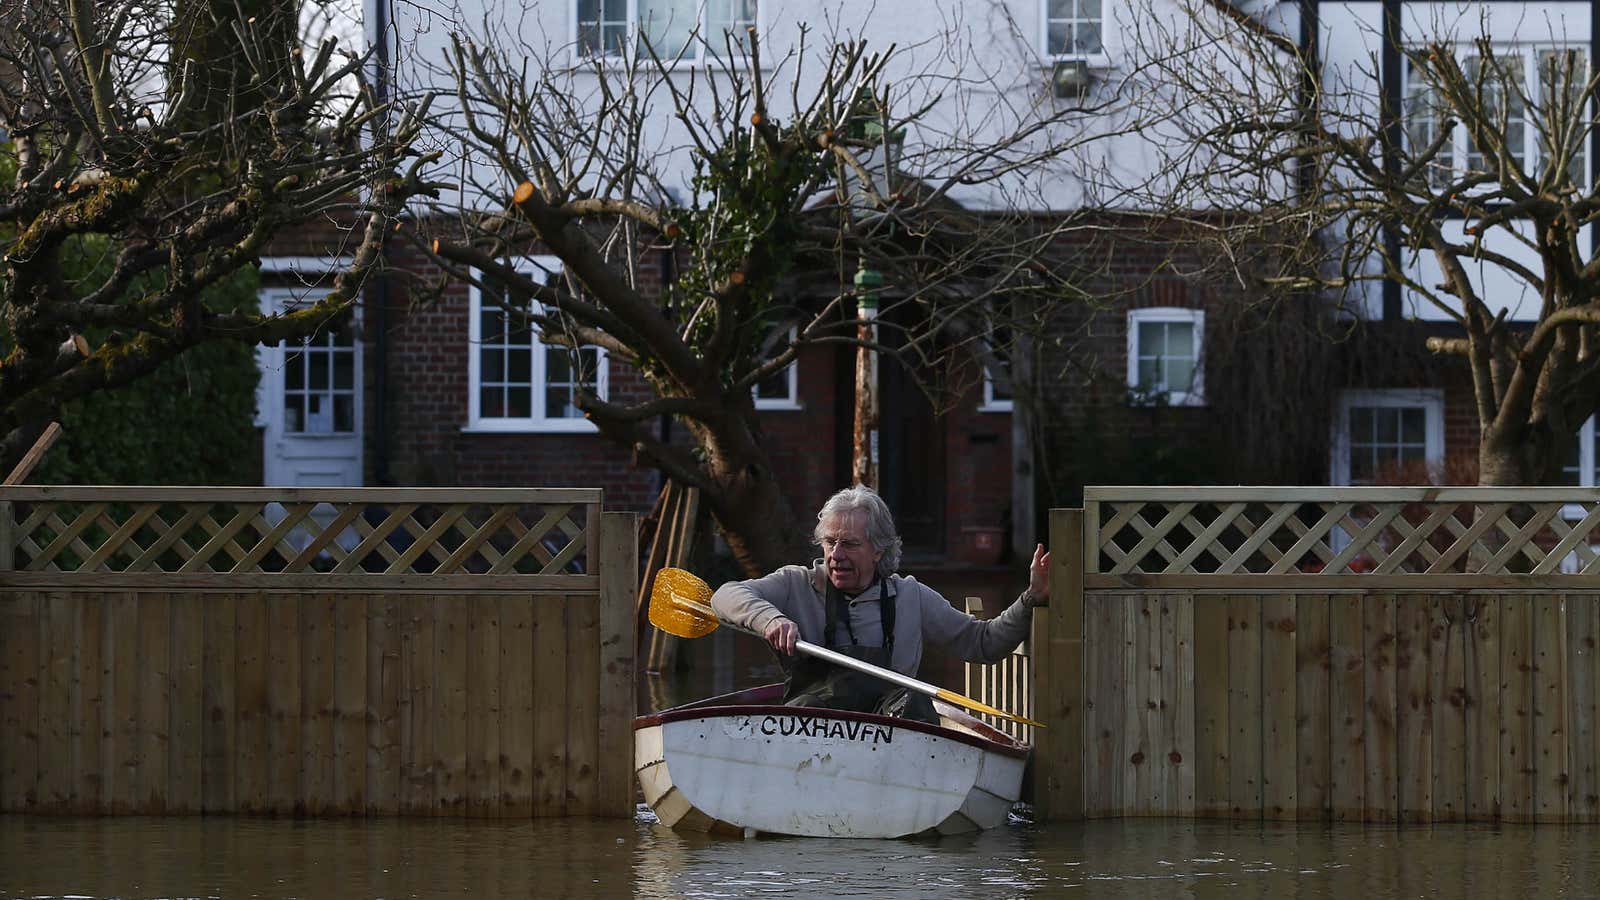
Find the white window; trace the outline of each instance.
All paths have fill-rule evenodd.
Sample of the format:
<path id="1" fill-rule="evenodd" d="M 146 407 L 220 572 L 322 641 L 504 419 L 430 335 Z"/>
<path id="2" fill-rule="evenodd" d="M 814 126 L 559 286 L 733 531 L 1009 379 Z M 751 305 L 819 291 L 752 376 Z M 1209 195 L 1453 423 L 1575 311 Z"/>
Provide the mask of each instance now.
<path id="1" fill-rule="evenodd" d="M 1047 58 L 1100 60 L 1104 55 L 1103 33 L 1104 27 L 1103 4 L 1106 0 L 1041 0 L 1044 44 L 1043 53 Z"/>
<path id="2" fill-rule="evenodd" d="M 997 380 L 995 372 L 987 365 L 982 365 L 983 373 L 983 391 L 982 402 L 979 408 L 979 412 L 1012 412 L 1014 407 L 1012 391 L 1009 384 L 1010 372 L 1010 361 L 1007 354 L 1001 349 L 989 348 L 996 365 L 1003 368 L 1005 376 L 1004 382 Z"/>
<path id="3" fill-rule="evenodd" d="M 1563 465 L 1560 484 L 1573 486 L 1592 487 L 1597 485 L 1595 449 L 1595 418 L 1591 416 L 1579 429 L 1568 449 Z"/>
<path id="4" fill-rule="evenodd" d="M 1551 157 L 1551 149 L 1538 131 L 1537 121 L 1552 102 L 1574 103 L 1588 77 L 1587 51 L 1578 47 L 1509 45 L 1495 46 L 1487 56 L 1478 47 L 1460 48 L 1457 60 L 1469 84 L 1483 83 L 1483 104 L 1495 121 L 1495 130 L 1503 135 L 1509 156 L 1526 171 L 1540 170 Z M 1438 136 L 1445 122 L 1456 117 L 1435 87 L 1431 86 L 1408 58 L 1405 67 L 1404 107 L 1406 144 L 1411 153 L 1423 153 Z M 1471 138 L 1468 125 L 1458 120 L 1429 166 L 1429 182 L 1438 188 L 1449 184 L 1466 172 L 1480 172 L 1488 170 L 1482 150 Z M 1572 128 L 1568 172 L 1580 188 L 1588 183 L 1588 128 Z M 1570 51 L 1573 74 L 1569 80 L 1566 74 Z"/>
<path id="5" fill-rule="evenodd" d="M 678 59 L 699 60 L 703 55 L 726 56 L 731 45 L 737 57 L 746 45 L 748 29 L 757 27 L 758 0 L 575 0 L 575 52 L 580 59 L 603 57 L 620 58 L 639 51 L 641 40 L 646 41 L 657 57 L 665 61 Z"/>
<path id="6" fill-rule="evenodd" d="M 579 390 L 587 387 L 604 399 L 608 389 L 608 366 L 605 351 L 592 345 L 574 349 L 544 345 L 520 303 L 506 300 L 503 290 L 486 278 L 484 286 L 473 285 L 470 290 L 469 359 L 469 415 L 466 430 L 508 432 L 590 432 L 596 429 L 575 405 Z M 531 257 L 519 263 L 519 270 L 541 284 L 561 269 L 556 257 Z"/>
<path id="7" fill-rule="evenodd" d="M 759 409 L 782 410 L 796 410 L 801 408 L 798 398 L 798 361 L 791 363 L 782 370 L 760 381 L 751 388 L 755 407 Z M 791 327 L 788 331 L 788 341 L 791 345 L 797 339 L 797 328 Z M 784 347 L 775 347 L 774 352 L 780 352 Z"/>
<path id="8" fill-rule="evenodd" d="M 1377 483 L 1412 484 L 1436 481 L 1443 465 L 1443 392 L 1437 389 L 1413 390 L 1348 390 L 1341 393 L 1335 422 L 1331 482 L 1337 485 L 1360 485 Z"/>
<path id="9" fill-rule="evenodd" d="M 1204 406 L 1202 358 L 1205 313 L 1201 310 L 1167 307 L 1130 310 L 1128 317 L 1128 335 L 1127 376 L 1130 392 L 1139 401 L 1191 406 Z"/>

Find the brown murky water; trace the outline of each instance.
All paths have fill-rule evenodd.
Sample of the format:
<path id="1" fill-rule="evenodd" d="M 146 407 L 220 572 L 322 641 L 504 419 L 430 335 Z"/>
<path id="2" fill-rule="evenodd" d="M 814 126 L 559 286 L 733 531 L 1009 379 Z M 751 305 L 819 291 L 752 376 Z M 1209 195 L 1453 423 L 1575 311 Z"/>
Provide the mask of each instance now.
<path id="1" fill-rule="evenodd" d="M 575 898 L 644 897 L 723 898 L 757 896 L 946 898 L 1040 896 L 1243 898 L 1600 897 L 1600 827 L 1380 827 L 1137 820 L 1037 827 L 1021 820 L 987 833 L 929 841 L 729 840 L 671 833 L 642 809 L 634 819 L 518 822 L 440 820 L 302 821 L 246 818 L 88 819 L 0 817 L 0 897 L 272 897 L 320 898 L 483 897 Z M 772 680 L 771 657 L 731 643 L 706 647 L 716 664 L 673 679 L 651 679 L 641 689 L 641 708 L 647 709 Z"/>
<path id="2" fill-rule="evenodd" d="M 1243 826 L 1217 822 L 1120 821 L 1040 828 L 1020 823 L 979 835 L 930 841 L 839 841 L 815 839 L 718 840 L 669 832 L 642 815 L 633 821 L 563 821 L 511 824 L 447 821 L 300 822 L 258 819 L 0 819 L 0 896 L 11 897 L 647 897 L 974 897 L 1047 896 L 1243 898 L 1584 897 L 1600 895 L 1600 828 Z"/>

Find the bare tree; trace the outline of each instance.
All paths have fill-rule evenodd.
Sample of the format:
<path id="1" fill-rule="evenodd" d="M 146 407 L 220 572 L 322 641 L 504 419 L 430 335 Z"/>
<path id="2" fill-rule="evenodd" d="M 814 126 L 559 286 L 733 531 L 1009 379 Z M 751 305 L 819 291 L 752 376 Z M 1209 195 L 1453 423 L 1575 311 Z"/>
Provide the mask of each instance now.
<path id="1" fill-rule="evenodd" d="M 605 436 L 633 450 L 637 462 L 698 488 L 740 565 L 752 574 L 804 557 L 806 534 L 773 470 L 752 397 L 755 387 L 793 363 L 805 347 L 824 344 L 864 346 L 914 373 L 931 397 L 947 397 L 980 375 L 973 356 L 990 365 L 1031 322 L 1015 312 L 1076 298 L 1071 262 L 1060 259 L 1059 241 L 1077 219 L 1053 214 L 1049 189 L 1078 180 L 1074 150 L 1107 130 L 1083 130 L 1115 101 L 1055 104 L 1037 80 L 1038 60 L 1020 83 L 971 63 L 985 54 L 947 32 L 920 48 L 871 49 L 857 40 L 814 40 L 803 28 L 798 45 L 771 61 L 753 29 L 740 33 L 690 34 L 668 49 L 641 39 L 637 51 L 576 63 L 572 47 L 503 46 L 483 35 L 456 38 L 447 73 L 456 89 L 455 107 L 438 124 L 463 149 L 461 207 L 441 209 L 432 250 L 448 271 L 522 304 L 546 345 L 571 348 L 574 368 L 591 364 L 578 348 L 593 347 L 642 372 L 657 396 L 632 404 L 584 390 L 576 404 Z M 650 426 L 661 415 L 674 416 L 692 436 L 691 448 L 661 441 Z M 559 278 L 529 272 L 517 259 L 531 251 L 560 258 Z M 869 293 L 879 302 L 877 338 L 859 328 L 858 301 Z M 663 257 L 670 272 L 659 294 L 642 272 Z"/>
<path id="2" fill-rule="evenodd" d="M 129 383 L 197 344 L 208 341 L 269 342 L 309 334 L 348 310 L 365 276 L 375 267 L 392 218 L 407 199 L 427 189 L 415 172 L 397 173 L 420 121 L 416 113 L 392 116 L 363 83 L 363 57 L 342 51 L 332 39 L 303 50 L 294 4 L 280 0 L 118 0 L 30 0 L 8 6 L 0 30 L 0 125 L 9 143 L 0 146 L 0 167 L 8 177 L 0 199 L 0 300 L 6 356 L 0 364 L 0 465 L 21 455 L 38 429 L 74 398 Z M 323 300 L 276 317 L 213 306 L 215 289 L 252 268 L 276 234 L 317 217 L 339 223 L 349 234 L 341 251 L 352 260 Z"/>
<path id="3" fill-rule="evenodd" d="M 1575 432 L 1600 404 L 1600 257 L 1588 236 L 1600 199 L 1589 168 L 1596 78 L 1583 47 L 1506 48 L 1480 29 L 1474 39 L 1453 40 L 1442 25 L 1432 41 L 1394 46 L 1396 66 L 1387 73 L 1377 52 L 1351 66 L 1324 64 L 1312 40 L 1289 40 L 1246 21 L 1222 24 L 1193 15 L 1176 23 L 1143 17 L 1136 41 L 1150 114 L 1160 113 L 1167 154 L 1155 177 L 1120 188 L 1218 250 L 1211 257 L 1233 277 L 1261 289 L 1263 300 L 1331 301 L 1329 324 L 1355 326 L 1385 284 L 1398 285 L 1406 300 L 1434 309 L 1461 328 L 1461 337 L 1426 337 L 1428 350 L 1464 360 L 1470 368 L 1479 425 L 1478 478 L 1485 485 L 1533 484 L 1554 478 Z M 1201 51 L 1227 58 L 1228 65 L 1197 68 L 1187 57 Z M 1399 75 L 1406 90 L 1398 102 L 1382 89 Z"/>

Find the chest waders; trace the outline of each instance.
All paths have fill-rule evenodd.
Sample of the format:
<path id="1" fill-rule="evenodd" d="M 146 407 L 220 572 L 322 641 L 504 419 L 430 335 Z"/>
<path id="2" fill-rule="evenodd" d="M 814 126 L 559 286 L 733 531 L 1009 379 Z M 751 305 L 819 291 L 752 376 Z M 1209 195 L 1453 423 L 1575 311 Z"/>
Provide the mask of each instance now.
<path id="1" fill-rule="evenodd" d="M 892 684 L 882 679 L 809 656 L 795 658 L 790 670 L 783 701 L 785 705 L 813 707 L 900 716 L 937 724 L 939 719 L 928 696 Z M 881 647 L 858 644 L 850 617 L 850 600 L 830 582 L 826 582 L 824 647 L 884 669 L 891 668 L 895 626 L 895 597 L 888 594 L 886 582 L 880 580 L 879 601 L 883 640 Z M 841 622 L 849 638 L 849 644 L 837 644 L 835 638 Z"/>

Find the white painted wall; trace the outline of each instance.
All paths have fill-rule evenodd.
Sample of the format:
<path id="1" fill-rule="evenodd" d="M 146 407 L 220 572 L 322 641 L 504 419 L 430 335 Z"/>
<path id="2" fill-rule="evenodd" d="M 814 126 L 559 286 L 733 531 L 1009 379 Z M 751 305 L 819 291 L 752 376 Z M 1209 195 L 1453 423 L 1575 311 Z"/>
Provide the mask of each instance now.
<path id="1" fill-rule="evenodd" d="M 1498 45 L 1535 44 L 1575 45 L 1587 50 L 1590 37 L 1591 3 L 1582 2 L 1511 3 L 1483 2 L 1475 3 L 1406 3 L 1401 6 L 1402 41 L 1406 44 L 1445 42 L 1469 45 L 1485 34 Z M 1376 121 L 1382 41 L 1382 5 L 1378 2 L 1322 3 L 1319 11 L 1320 41 L 1324 56 L 1324 72 L 1334 101 L 1345 111 L 1360 111 Z M 1524 281 L 1499 267 L 1479 264 L 1469 269 L 1472 281 L 1492 310 L 1508 309 L 1511 321 L 1527 321 L 1539 315 L 1539 299 Z M 1427 321 L 1451 321 L 1460 310 L 1458 303 L 1443 309 L 1410 290 L 1402 290 L 1403 315 Z M 1538 268 L 1537 255 L 1509 233 L 1497 230 L 1485 236 L 1485 247 Z M 1416 255 L 1409 274 L 1422 284 L 1431 285 L 1442 282 L 1441 268 L 1433 254 Z M 1382 285 L 1368 284 L 1353 304 L 1361 314 L 1375 318 L 1382 315 Z M 1459 223 L 1445 223 L 1446 235 L 1460 238 L 1463 226 Z"/>
<path id="2" fill-rule="evenodd" d="M 805 89 L 822 51 L 835 39 L 866 37 L 874 48 L 899 47 L 890 78 L 902 94 L 900 109 L 909 109 L 939 92 L 943 96 L 919 131 L 908 136 L 908 147 L 944 144 L 954 135 L 979 140 L 994 139 L 1057 109 L 1079 103 L 1053 99 L 1048 84 L 1052 62 L 1043 54 L 1044 0 L 881 0 L 877 3 L 799 0 L 762 3 L 763 57 L 770 62 L 789 60 L 769 70 L 777 115 L 784 118 L 791 88 Z M 452 34 L 470 34 L 481 43 L 520 48 L 512 55 L 536 72 L 542 59 L 563 66 L 572 63 L 575 0 L 447 0 L 420 4 L 366 0 L 370 3 L 389 2 L 391 57 L 397 61 L 400 91 L 414 95 L 428 89 L 454 92 L 444 68 Z M 1160 130 L 1139 128 L 1122 135 L 1131 114 L 1084 114 L 1077 122 L 1054 128 L 1032 145 L 1092 135 L 1098 138 L 1051 165 L 1019 173 L 1003 185 L 967 188 L 957 198 L 974 207 L 1018 206 L 1043 210 L 1072 209 L 1091 201 L 1120 203 L 1106 185 L 1141 182 L 1155 163 Z M 1104 56 L 1092 60 L 1102 82 L 1087 100 L 1089 104 L 1112 97 L 1112 86 L 1127 75 L 1136 20 L 1154 15 L 1181 22 L 1180 0 L 1103 0 L 1106 19 Z M 652 163 L 666 185 L 685 196 L 690 175 L 684 130 L 672 120 L 666 103 L 653 105 L 646 141 Z M 455 141 L 438 140 L 445 180 L 480 186 L 464 197 L 475 205 L 497 207 L 515 185 L 495 170 L 465 157 Z M 597 76 L 576 68 L 551 73 L 570 95 L 592 105 L 597 92 Z M 456 109 L 453 96 L 436 99 L 436 109 Z M 1215 19 L 1221 14 L 1200 0 L 1201 13 Z M 797 85 L 795 59 L 803 55 L 805 62 Z M 802 27 L 811 28 L 802 52 Z"/>

